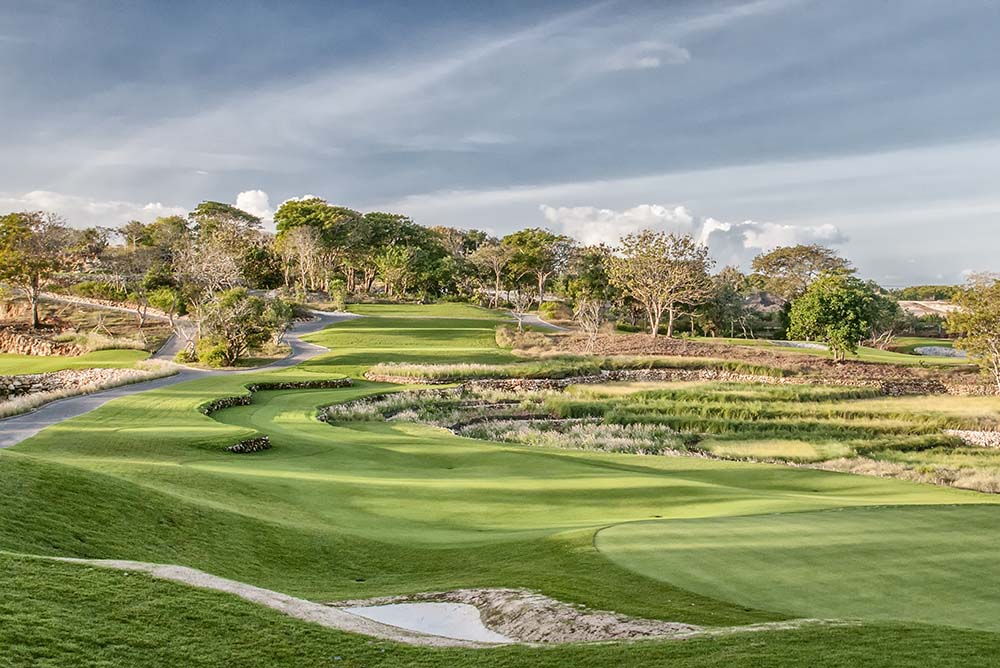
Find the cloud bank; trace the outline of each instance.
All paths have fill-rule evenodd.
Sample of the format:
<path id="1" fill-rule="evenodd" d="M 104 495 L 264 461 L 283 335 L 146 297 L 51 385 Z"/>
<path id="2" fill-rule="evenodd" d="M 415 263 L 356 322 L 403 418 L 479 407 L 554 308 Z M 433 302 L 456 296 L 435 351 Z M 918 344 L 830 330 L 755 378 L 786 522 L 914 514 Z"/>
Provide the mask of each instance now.
<path id="1" fill-rule="evenodd" d="M 712 255 L 721 266 L 730 264 L 746 267 L 755 255 L 780 246 L 817 243 L 834 247 L 848 241 L 846 236 L 837 226 L 830 224 L 807 226 L 753 221 L 729 222 L 710 217 L 701 218 L 684 206 L 670 207 L 652 204 L 644 204 L 619 211 L 588 206 L 576 207 L 553 207 L 543 204 L 540 209 L 547 222 L 556 230 L 588 245 L 604 243 L 615 246 L 622 236 L 645 229 L 693 235 L 701 244 L 708 246 Z"/>

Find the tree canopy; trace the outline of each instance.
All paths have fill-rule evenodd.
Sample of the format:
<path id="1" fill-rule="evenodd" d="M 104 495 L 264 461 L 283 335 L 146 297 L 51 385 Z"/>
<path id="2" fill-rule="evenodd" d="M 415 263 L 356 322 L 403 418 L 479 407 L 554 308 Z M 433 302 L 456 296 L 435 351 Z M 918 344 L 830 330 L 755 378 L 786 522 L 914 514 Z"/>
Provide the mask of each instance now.
<path id="1" fill-rule="evenodd" d="M 787 301 L 791 301 L 805 293 L 810 284 L 823 274 L 840 272 L 853 273 L 850 262 L 836 254 L 833 250 L 817 244 L 778 247 L 769 252 L 758 255 L 752 262 L 752 269 L 761 280 L 765 289 Z"/>

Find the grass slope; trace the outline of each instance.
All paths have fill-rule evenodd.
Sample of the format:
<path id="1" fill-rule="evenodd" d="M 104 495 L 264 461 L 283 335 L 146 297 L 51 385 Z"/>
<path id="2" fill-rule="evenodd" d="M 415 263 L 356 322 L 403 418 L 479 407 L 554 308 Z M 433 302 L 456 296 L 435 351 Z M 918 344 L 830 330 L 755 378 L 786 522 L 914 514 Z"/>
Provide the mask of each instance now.
<path id="1" fill-rule="evenodd" d="M 73 357 L 65 356 L 38 356 L 7 354 L 0 354 L 0 375 L 12 375 L 42 373 L 70 369 L 103 368 L 129 368 L 134 366 L 136 362 L 148 358 L 151 354 L 145 351 L 126 349 L 96 351 Z"/>

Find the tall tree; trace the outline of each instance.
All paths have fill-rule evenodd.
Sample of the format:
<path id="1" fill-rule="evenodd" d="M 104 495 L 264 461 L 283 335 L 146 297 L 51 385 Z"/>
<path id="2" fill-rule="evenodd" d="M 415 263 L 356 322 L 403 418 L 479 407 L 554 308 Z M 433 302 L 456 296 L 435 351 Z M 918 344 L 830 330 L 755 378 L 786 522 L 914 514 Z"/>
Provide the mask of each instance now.
<path id="1" fill-rule="evenodd" d="M 879 305 L 876 292 L 872 285 L 846 273 L 829 273 L 812 282 L 803 294 L 791 304 L 789 338 L 821 341 L 827 344 L 836 361 L 843 361 L 848 353 L 854 353 L 862 339 L 870 332 L 873 322 L 878 316 Z"/>
<path id="2" fill-rule="evenodd" d="M 853 273 L 850 263 L 830 249 L 817 244 L 779 247 L 769 252 L 760 254 L 752 260 L 752 269 L 762 280 L 765 289 L 789 302 L 803 294 L 812 282 L 824 274 L 840 272 Z"/>
<path id="3" fill-rule="evenodd" d="M 30 212 L 11 213 L 0 217 L 0 281 L 4 281 L 21 290 L 29 301 L 32 327 L 36 329 L 40 325 L 38 307 L 43 281 L 67 265 L 69 261 L 69 249 L 74 235 L 65 225 L 63 220 L 54 214 L 37 211 Z"/>
<path id="4" fill-rule="evenodd" d="M 544 300 L 545 286 L 549 279 L 564 268 L 570 257 L 573 241 L 568 237 L 538 228 L 528 228 L 513 233 L 503 238 L 502 243 L 512 250 L 510 266 L 516 275 L 534 277 L 538 291 L 537 296 L 539 306 Z"/>
<path id="5" fill-rule="evenodd" d="M 513 256 L 511 248 L 493 240 L 483 244 L 470 256 L 470 260 L 485 280 L 492 283 L 492 293 L 490 297 L 490 305 L 494 308 L 499 307 L 504 277 Z"/>
<path id="6" fill-rule="evenodd" d="M 984 373 L 991 378 L 1000 394 L 1000 275 L 992 274 L 978 274 L 970 277 L 967 285 L 956 293 L 952 301 L 960 307 L 949 314 L 947 322 L 948 330 L 959 337 L 954 344 L 959 348 L 968 352 L 971 357 L 979 361 Z"/>
<path id="7" fill-rule="evenodd" d="M 656 337 L 664 314 L 668 315 L 667 336 L 673 337 L 675 319 L 682 307 L 694 307 L 704 302 L 711 294 L 711 280 L 708 273 L 713 264 L 706 247 L 699 244 L 689 235 L 668 234 L 646 230 L 636 234 L 630 234 L 623 238 L 618 252 L 610 256 L 607 261 L 608 274 L 611 284 L 641 304 L 645 310 L 652 337 Z"/>
<path id="8" fill-rule="evenodd" d="M 242 232 L 249 230 L 260 230 L 262 222 L 260 218 L 233 205 L 212 201 L 203 201 L 190 212 L 189 217 L 194 224 L 196 233 L 200 235 L 212 234 L 218 225 L 227 224 Z"/>

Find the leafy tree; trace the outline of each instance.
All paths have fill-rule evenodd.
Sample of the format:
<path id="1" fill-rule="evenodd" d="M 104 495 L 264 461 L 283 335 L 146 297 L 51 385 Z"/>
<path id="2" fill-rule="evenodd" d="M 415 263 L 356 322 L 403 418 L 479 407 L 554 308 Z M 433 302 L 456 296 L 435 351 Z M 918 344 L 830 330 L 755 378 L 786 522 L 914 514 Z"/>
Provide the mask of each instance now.
<path id="1" fill-rule="evenodd" d="M 612 253 L 612 249 L 604 244 L 576 249 L 569 262 L 569 269 L 565 284 L 565 292 L 568 297 L 575 301 L 588 299 L 606 302 L 613 300 L 616 295 L 616 289 L 612 285 L 609 278 L 607 268 L 608 259 Z"/>
<path id="2" fill-rule="evenodd" d="M 280 340 L 292 318 L 291 306 L 280 300 L 269 300 L 251 295 L 243 288 L 236 288 L 219 293 L 202 307 L 203 339 L 206 343 L 198 345 L 199 358 L 210 357 L 202 362 L 231 366 L 268 342 Z"/>
<path id="3" fill-rule="evenodd" d="M 950 301 L 962 289 L 961 286 L 949 285 L 923 285 L 919 286 L 909 286 L 896 291 L 895 293 L 898 299 L 905 301 Z"/>
<path id="4" fill-rule="evenodd" d="M 980 362 L 983 372 L 991 378 L 1000 394 L 1000 276 L 993 274 L 978 274 L 971 277 L 966 285 L 954 295 L 954 302 L 960 307 L 949 314 L 947 324 L 949 332 L 958 335 L 955 345 Z"/>
<path id="5" fill-rule="evenodd" d="M 907 326 L 908 319 L 895 298 L 885 293 L 873 281 L 868 284 L 874 296 L 870 316 L 870 326 L 868 341 L 872 347 L 884 350 L 890 346 L 896 337 L 899 330 Z"/>
<path id="6" fill-rule="evenodd" d="M 348 222 L 356 222 L 362 218 L 362 214 L 357 211 L 345 207 L 335 206 L 318 197 L 290 200 L 281 204 L 275 213 L 274 218 L 279 237 L 286 232 L 295 228 L 304 226 L 316 229 L 322 236 L 324 243 L 332 244 L 335 239 L 338 225 Z"/>
<path id="7" fill-rule="evenodd" d="M 190 212 L 189 217 L 194 224 L 196 233 L 202 235 L 214 233 L 217 226 L 221 224 L 227 224 L 242 232 L 249 230 L 260 230 L 262 222 L 260 218 L 230 204 L 212 201 L 203 201 Z"/>
<path id="8" fill-rule="evenodd" d="M 801 245 L 781 247 L 755 257 L 752 263 L 753 271 L 761 277 L 764 289 L 790 302 L 804 293 L 811 283 L 823 274 L 836 272 L 853 273 L 850 263 L 836 254 L 833 250 L 816 244 L 808 245 Z"/>
<path id="9" fill-rule="evenodd" d="M 707 331 L 713 336 L 724 335 L 735 336 L 737 325 L 745 337 L 748 333 L 748 310 L 746 304 L 747 278 L 737 267 L 727 266 L 712 278 L 711 294 L 702 311 Z"/>
<path id="10" fill-rule="evenodd" d="M 514 254 L 511 248 L 496 241 L 492 240 L 483 244 L 470 256 L 470 260 L 477 269 L 482 280 L 487 284 L 492 283 L 492 293 L 490 297 L 490 305 L 494 308 L 499 307 L 503 280 Z"/>
<path id="11" fill-rule="evenodd" d="M 61 218 L 53 214 L 37 211 L 12 213 L 0 217 L 0 280 L 8 283 L 23 292 L 29 302 L 32 328 L 36 328 L 40 325 L 38 307 L 42 285 L 45 279 L 69 264 L 69 249 L 73 235 Z"/>
<path id="12" fill-rule="evenodd" d="M 815 280 L 807 289 L 805 293 L 793 302 L 790 313 L 789 338 L 814 340 L 826 343 L 832 352 L 835 361 L 843 361 L 848 353 L 856 352 L 859 342 L 869 334 L 873 323 L 878 316 L 879 302 L 878 296 L 872 285 L 846 273 L 832 273 Z"/>
<path id="13" fill-rule="evenodd" d="M 647 230 L 628 235 L 621 240 L 619 252 L 610 256 L 606 263 L 611 284 L 641 304 L 645 311 L 651 334 L 655 339 L 664 314 L 668 315 L 667 336 L 672 338 L 676 316 L 682 306 L 694 307 L 702 303 L 710 296 L 711 282 L 708 272 L 713 263 L 709 257 L 707 247 L 700 245 L 689 235 L 668 234 Z"/>
<path id="14" fill-rule="evenodd" d="M 510 266 L 517 278 L 530 275 L 535 279 L 538 291 L 537 295 L 539 306 L 544 300 L 545 286 L 550 277 L 562 270 L 569 259 L 573 241 L 568 237 L 537 228 L 529 228 L 512 233 L 503 238 L 502 244 L 511 249 L 512 255 Z"/>

